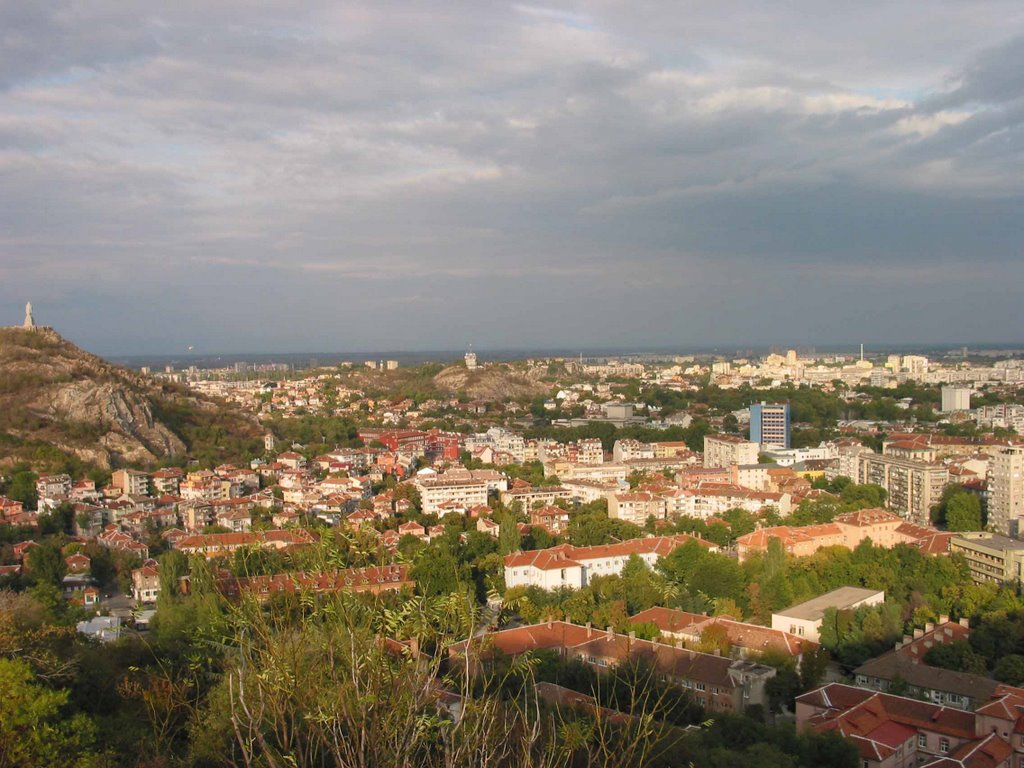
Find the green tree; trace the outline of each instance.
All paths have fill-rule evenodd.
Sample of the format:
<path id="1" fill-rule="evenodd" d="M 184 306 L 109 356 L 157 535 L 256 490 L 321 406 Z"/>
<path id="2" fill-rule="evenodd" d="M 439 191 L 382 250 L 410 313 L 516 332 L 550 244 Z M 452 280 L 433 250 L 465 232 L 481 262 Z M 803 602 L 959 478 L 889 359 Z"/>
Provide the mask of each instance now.
<path id="1" fill-rule="evenodd" d="M 90 757 L 89 749 L 96 730 L 88 718 L 80 714 L 67 718 L 63 713 L 68 701 L 68 691 L 51 690 L 37 682 L 29 665 L 23 661 L 0 658 L 0 737 L 0 768 L 15 768 L 52 765 L 85 766 Z"/>
<path id="2" fill-rule="evenodd" d="M 160 557 L 159 566 L 160 597 L 174 598 L 180 594 L 180 580 L 189 573 L 188 559 L 186 555 L 178 550 L 169 550 Z"/>
<path id="3" fill-rule="evenodd" d="M 36 484 L 38 476 L 26 467 L 22 466 L 13 468 L 3 494 L 13 500 L 22 502 L 26 509 L 33 510 L 37 507 L 38 496 L 36 490 Z"/>
<path id="4" fill-rule="evenodd" d="M 462 576 L 460 564 L 446 543 L 441 542 L 429 546 L 419 553 L 410 574 L 417 583 L 419 593 L 428 596 L 448 595 L 459 591 Z"/>
<path id="5" fill-rule="evenodd" d="M 499 554 L 506 555 L 520 550 L 521 546 L 521 537 L 518 528 L 517 522 L 513 515 L 504 515 L 499 524 L 498 548 Z"/>
<path id="6" fill-rule="evenodd" d="M 961 493 L 953 496 L 949 501 L 946 511 L 946 528 L 950 531 L 977 531 L 982 530 L 983 526 L 980 501 L 976 495 L 969 493 Z"/>
<path id="7" fill-rule="evenodd" d="M 29 548 L 27 555 L 28 569 L 33 580 L 37 583 L 60 585 L 66 572 L 66 564 L 59 548 L 53 543 L 48 542 Z"/>
<path id="8" fill-rule="evenodd" d="M 730 598 L 734 600 L 740 600 L 744 597 L 745 583 L 744 575 L 740 565 L 733 559 L 727 556 L 715 553 L 708 553 L 691 577 L 687 585 L 691 591 L 698 592 L 712 599 L 719 598 Z"/>
<path id="9" fill-rule="evenodd" d="M 1000 681 L 1015 686 L 1020 685 L 1024 680 L 1024 655 L 1016 654 L 1011 654 L 1001 658 L 995 665 L 993 672 L 993 676 Z"/>

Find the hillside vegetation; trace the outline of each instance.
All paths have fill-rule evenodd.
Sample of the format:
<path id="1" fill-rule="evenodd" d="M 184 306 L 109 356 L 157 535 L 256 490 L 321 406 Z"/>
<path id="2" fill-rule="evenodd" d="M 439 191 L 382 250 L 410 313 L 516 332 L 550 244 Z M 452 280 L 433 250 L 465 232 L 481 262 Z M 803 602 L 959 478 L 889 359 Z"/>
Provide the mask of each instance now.
<path id="1" fill-rule="evenodd" d="M 460 364 L 445 368 L 434 377 L 434 384 L 439 391 L 450 396 L 465 396 L 472 400 L 496 402 L 527 399 L 550 392 L 551 386 L 514 370 L 507 366 L 492 366 L 470 370 Z"/>
<path id="2" fill-rule="evenodd" d="M 260 430 L 256 422 L 223 405 L 188 393 L 184 388 L 160 383 L 86 352 L 49 329 L 0 328 L 0 464 L 30 459 L 36 467 L 56 469 L 76 463 L 107 469 L 127 464 L 143 465 L 195 456 L 208 461 L 234 459 L 258 449 Z"/>

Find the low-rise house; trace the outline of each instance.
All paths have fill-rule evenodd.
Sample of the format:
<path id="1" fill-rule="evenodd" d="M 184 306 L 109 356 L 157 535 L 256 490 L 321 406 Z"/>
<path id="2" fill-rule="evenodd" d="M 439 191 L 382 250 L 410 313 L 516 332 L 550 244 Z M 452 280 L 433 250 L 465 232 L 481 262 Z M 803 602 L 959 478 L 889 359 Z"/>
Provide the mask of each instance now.
<path id="1" fill-rule="evenodd" d="M 996 731 L 987 730 L 987 721 L 971 712 L 836 683 L 831 684 L 796 697 L 797 729 L 837 733 L 852 741 L 858 749 L 860 764 L 864 768 L 906 768 L 911 765 L 928 768 L 1011 768 L 1014 749 L 998 730 L 1005 724 L 998 706 L 992 706 Z"/>
<path id="2" fill-rule="evenodd" d="M 489 518 L 484 517 L 480 517 L 477 519 L 476 530 L 479 532 L 484 533 L 498 539 L 500 531 L 500 525 Z"/>
<path id="3" fill-rule="evenodd" d="M 721 633 L 730 646 L 732 655 L 737 658 L 751 658 L 768 651 L 789 656 L 799 664 L 804 654 L 816 650 L 819 644 L 806 638 L 780 630 L 735 620 L 729 617 L 718 616 L 714 617 L 661 607 L 652 607 L 629 618 L 632 624 L 653 624 L 664 638 L 684 641 L 690 648 L 707 641 L 709 632 Z"/>
<path id="4" fill-rule="evenodd" d="M 0 495 L 0 520 L 6 521 L 11 518 L 21 515 L 24 511 L 22 502 L 13 500 L 5 496 Z"/>
<path id="5" fill-rule="evenodd" d="M 152 483 L 158 495 L 169 494 L 174 495 L 178 495 L 181 481 L 184 477 L 184 471 L 179 467 L 161 469 L 153 473 L 151 477 Z"/>
<path id="6" fill-rule="evenodd" d="M 818 642 L 820 638 L 820 631 L 825 612 L 830 609 L 841 611 L 853 610 L 862 606 L 873 606 L 883 604 L 885 597 L 885 591 L 845 586 L 772 614 L 772 628 Z"/>
<path id="7" fill-rule="evenodd" d="M 159 566 L 155 561 L 149 560 L 142 567 L 132 570 L 132 592 L 134 600 L 138 603 L 152 603 L 156 601 L 160 592 Z"/>
<path id="8" fill-rule="evenodd" d="M 229 577 L 218 579 L 216 583 L 217 589 L 228 598 L 236 599 L 245 594 L 252 594 L 262 600 L 270 599 L 274 595 L 302 592 L 325 593 L 345 591 L 377 593 L 415 587 L 415 582 L 409 574 L 409 564 L 394 564 L 390 565 L 311 573 L 297 572 L 241 578 Z"/>
<path id="9" fill-rule="evenodd" d="M 922 629 L 915 629 L 912 636 L 905 636 L 902 641 L 897 643 L 895 649 L 864 663 L 854 673 L 857 685 L 885 692 L 898 688 L 908 695 L 942 705 L 971 710 L 989 701 L 1000 684 L 988 677 L 926 665 L 925 656 L 929 650 L 940 645 L 968 640 L 970 631 L 968 619 L 963 619 L 959 622 L 950 622 L 947 617 L 942 617 L 937 625 L 930 622 Z"/>
<path id="10" fill-rule="evenodd" d="M 250 511 L 244 509 L 228 508 L 217 512 L 215 520 L 215 524 L 229 529 L 234 532 L 246 532 L 251 530 L 252 522 L 252 516 Z"/>
<path id="11" fill-rule="evenodd" d="M 578 660 L 601 671 L 623 663 L 641 661 L 652 666 L 662 678 L 685 689 L 695 702 L 713 712 L 743 712 L 749 705 L 766 705 L 765 683 L 775 675 L 774 668 L 748 661 L 736 660 L 636 638 L 632 636 L 558 621 L 544 623 L 493 632 L 472 641 L 463 641 L 448 648 L 450 657 L 467 663 L 471 671 L 486 665 L 496 652 L 509 656 L 515 656 L 531 650 L 553 650 L 566 660 Z"/>
<path id="12" fill-rule="evenodd" d="M 101 642 L 113 642 L 119 639 L 121 634 L 121 618 L 114 616 L 97 616 L 87 621 L 78 622 L 76 626 L 78 633 Z"/>
<path id="13" fill-rule="evenodd" d="M 121 531 L 114 525 L 109 525 L 96 539 L 97 543 L 108 548 L 134 554 L 143 560 L 148 559 L 148 548 L 144 543 Z"/>
<path id="14" fill-rule="evenodd" d="M 77 553 L 67 556 L 65 559 L 66 568 L 68 573 L 78 574 L 89 573 L 91 565 L 91 559 L 83 554 Z"/>
<path id="15" fill-rule="evenodd" d="M 255 547 L 281 549 L 309 544 L 314 541 L 313 534 L 303 529 L 272 530 L 255 532 L 205 534 L 195 535 L 180 539 L 174 544 L 175 548 L 189 555 L 202 555 L 208 558 L 229 555 L 235 551 L 247 547 Z"/>
<path id="16" fill-rule="evenodd" d="M 529 515 L 531 525 L 542 527 L 549 532 L 555 535 L 559 534 L 567 529 L 570 519 L 570 515 L 568 511 L 559 507 L 552 505 L 542 507 L 530 510 Z"/>
<path id="17" fill-rule="evenodd" d="M 90 503 L 98 501 L 101 497 L 94 481 L 90 479 L 84 479 L 73 483 L 69 497 L 72 502 L 88 502 Z"/>

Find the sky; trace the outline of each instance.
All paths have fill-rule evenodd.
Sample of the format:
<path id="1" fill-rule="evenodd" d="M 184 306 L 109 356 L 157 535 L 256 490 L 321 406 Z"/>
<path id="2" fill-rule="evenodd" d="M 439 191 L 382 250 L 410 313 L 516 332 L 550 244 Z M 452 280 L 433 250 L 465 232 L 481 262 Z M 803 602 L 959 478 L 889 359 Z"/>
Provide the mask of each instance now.
<path id="1" fill-rule="evenodd" d="M 621 0 L 543 4 L 474 1 L 260 2 L 177 0 L 173 3 L 0 1 L 0 324 L 21 322 L 25 300 L 32 300 L 37 319 L 99 354 L 394 350 L 628 346 L 681 348 L 716 345 L 1024 342 L 1024 4 L 1017 0 L 868 0 L 864 2 Z"/>

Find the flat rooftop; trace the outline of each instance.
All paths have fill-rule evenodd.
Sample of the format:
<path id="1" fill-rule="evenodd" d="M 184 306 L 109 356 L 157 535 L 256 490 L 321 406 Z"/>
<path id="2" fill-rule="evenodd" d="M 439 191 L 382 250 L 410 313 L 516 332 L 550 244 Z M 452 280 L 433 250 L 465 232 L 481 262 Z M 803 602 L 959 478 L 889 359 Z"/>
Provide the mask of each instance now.
<path id="1" fill-rule="evenodd" d="M 950 543 L 970 548 L 973 547 L 981 547 L 999 551 L 1003 551 L 1024 550 L 1024 541 L 993 533 L 991 534 L 987 533 L 982 535 L 957 536 L 952 539 Z"/>
<path id="2" fill-rule="evenodd" d="M 777 612 L 776 615 L 808 621 L 816 621 L 821 619 L 828 608 L 834 608 L 838 610 L 848 609 L 870 598 L 880 595 L 884 598 L 884 591 L 854 587 L 842 587 L 807 601 Z"/>

